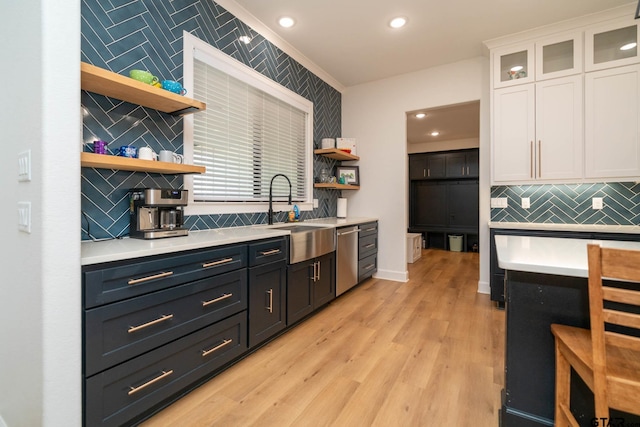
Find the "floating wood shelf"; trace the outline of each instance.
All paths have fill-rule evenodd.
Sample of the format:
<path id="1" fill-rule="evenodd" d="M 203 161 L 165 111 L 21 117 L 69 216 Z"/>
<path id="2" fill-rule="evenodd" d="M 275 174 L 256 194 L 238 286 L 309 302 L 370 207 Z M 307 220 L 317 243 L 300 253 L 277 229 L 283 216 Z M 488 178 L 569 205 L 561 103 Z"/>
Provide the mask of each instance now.
<path id="1" fill-rule="evenodd" d="M 332 189 L 341 190 L 359 190 L 360 186 L 352 185 L 348 184 L 330 183 L 314 183 L 314 188 Z"/>
<path id="2" fill-rule="evenodd" d="M 357 160 L 361 159 L 358 156 L 348 153 L 336 148 L 331 149 L 318 149 L 314 150 L 314 154 L 320 155 L 337 160 L 346 161 Z"/>
<path id="3" fill-rule="evenodd" d="M 81 88 L 88 91 L 118 99 L 174 115 L 183 115 L 206 110 L 206 104 L 202 102 L 159 88 L 138 81 L 128 77 L 95 66 L 81 61 Z"/>
<path id="4" fill-rule="evenodd" d="M 86 167 L 143 172 L 170 174 L 181 174 L 204 173 L 207 169 L 202 166 L 189 165 L 131 158 L 82 152 L 81 155 L 81 166 Z"/>

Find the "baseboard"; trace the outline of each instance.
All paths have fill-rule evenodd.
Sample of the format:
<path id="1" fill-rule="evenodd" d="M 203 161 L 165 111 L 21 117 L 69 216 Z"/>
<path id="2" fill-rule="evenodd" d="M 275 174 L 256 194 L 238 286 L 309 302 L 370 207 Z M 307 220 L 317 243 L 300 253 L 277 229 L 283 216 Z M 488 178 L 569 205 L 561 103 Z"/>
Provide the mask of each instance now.
<path id="1" fill-rule="evenodd" d="M 479 280 L 478 285 L 477 293 L 485 294 L 489 294 L 491 293 L 490 284 L 489 282 L 481 281 L 480 282 Z"/>
<path id="2" fill-rule="evenodd" d="M 403 282 L 407 282 L 409 279 L 408 275 L 408 271 L 401 272 L 397 271 L 385 270 L 378 269 L 376 273 L 373 276 L 374 278 L 394 281 Z"/>

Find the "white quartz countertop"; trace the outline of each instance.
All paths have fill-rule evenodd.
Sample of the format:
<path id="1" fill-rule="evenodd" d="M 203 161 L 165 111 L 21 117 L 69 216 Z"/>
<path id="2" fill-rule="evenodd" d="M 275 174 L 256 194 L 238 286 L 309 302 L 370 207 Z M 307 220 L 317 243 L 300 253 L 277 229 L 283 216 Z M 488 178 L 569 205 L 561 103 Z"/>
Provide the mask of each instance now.
<path id="1" fill-rule="evenodd" d="M 562 224 L 540 223 L 528 223 L 506 222 L 489 222 L 489 227 L 495 229 L 514 229 L 529 230 L 552 231 L 566 231 L 583 232 L 606 233 L 640 234 L 640 226 L 632 225 L 611 225 L 589 224 Z"/>
<path id="2" fill-rule="evenodd" d="M 231 244 L 289 235 L 291 231 L 274 228 L 264 224 L 251 226 L 223 228 L 199 231 L 190 231 L 188 236 L 177 237 L 149 240 L 128 238 L 99 241 L 84 241 L 81 245 L 81 265 L 88 265 L 135 258 Z M 336 228 L 376 221 L 378 218 L 358 217 L 351 217 L 347 218 L 325 218 L 300 222 L 301 225 L 311 225 L 326 226 Z"/>
<path id="3" fill-rule="evenodd" d="M 640 242 L 564 238 L 498 235 L 495 238 L 498 264 L 502 269 L 509 270 L 557 275 L 588 278 L 587 251 L 587 244 L 592 243 L 599 244 L 603 247 L 640 250 Z"/>

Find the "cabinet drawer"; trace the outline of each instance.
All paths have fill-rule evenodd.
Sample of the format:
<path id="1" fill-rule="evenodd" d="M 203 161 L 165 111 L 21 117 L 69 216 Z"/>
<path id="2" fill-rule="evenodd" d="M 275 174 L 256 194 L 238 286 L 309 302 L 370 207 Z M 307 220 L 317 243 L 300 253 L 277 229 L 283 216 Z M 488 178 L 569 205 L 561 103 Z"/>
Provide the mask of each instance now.
<path id="1" fill-rule="evenodd" d="M 373 234 L 359 238 L 359 259 L 362 259 L 373 254 L 377 253 L 377 242 L 378 238 L 377 234 Z"/>
<path id="2" fill-rule="evenodd" d="M 360 260 L 358 266 L 358 282 L 359 282 L 373 275 L 377 270 L 377 254 L 374 254 Z"/>
<path id="3" fill-rule="evenodd" d="M 359 234 L 360 238 L 374 234 L 377 234 L 378 230 L 378 223 L 376 222 L 371 222 L 369 223 L 365 223 L 360 225 L 360 230 Z"/>
<path id="4" fill-rule="evenodd" d="M 279 239 L 272 239 L 251 244 L 249 244 L 249 264 L 251 267 L 267 263 L 284 260 L 288 260 L 287 251 L 288 246 L 287 243 L 287 238 L 281 238 Z"/>
<path id="5" fill-rule="evenodd" d="M 119 426 L 132 423 L 139 420 L 139 416 L 165 400 L 177 394 L 201 378 L 205 377 L 243 353 L 247 349 L 246 324 L 246 311 L 245 311 L 143 355 L 94 376 L 86 380 L 85 407 L 85 426 Z"/>
<path id="6" fill-rule="evenodd" d="M 246 309 L 247 305 L 247 269 L 242 269 L 190 283 L 85 311 L 85 375 L 89 376 L 185 335 L 193 331 Z"/>
<path id="7" fill-rule="evenodd" d="M 235 245 L 220 248 L 194 251 L 177 255 L 173 254 L 111 263 L 83 268 L 84 301 L 85 309 L 133 297 L 199 279 L 245 267 L 247 263 L 247 252 L 246 245 Z"/>

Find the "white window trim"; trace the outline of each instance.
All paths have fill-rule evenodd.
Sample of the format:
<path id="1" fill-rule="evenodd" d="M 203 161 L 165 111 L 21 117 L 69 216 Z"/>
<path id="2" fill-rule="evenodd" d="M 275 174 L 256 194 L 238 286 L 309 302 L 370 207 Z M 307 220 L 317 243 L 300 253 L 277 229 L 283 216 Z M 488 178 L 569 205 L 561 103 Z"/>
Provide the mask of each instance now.
<path id="1" fill-rule="evenodd" d="M 307 196 L 304 202 L 295 202 L 301 211 L 313 211 L 313 103 L 301 96 L 268 78 L 189 33 L 184 30 L 183 35 L 183 65 L 184 79 L 183 84 L 189 93 L 193 93 L 194 81 L 194 59 L 196 50 L 208 56 L 214 60 L 217 68 L 271 95 L 281 98 L 285 97 L 288 103 L 303 111 L 308 112 L 306 126 L 305 144 L 306 184 L 305 192 Z M 188 205 L 184 208 L 185 215 L 201 215 L 266 212 L 268 208 L 268 202 L 197 202 L 193 200 L 193 176 L 186 174 L 184 178 L 184 188 L 189 191 L 189 198 Z M 193 163 L 194 118 L 192 113 L 183 117 L 184 130 L 183 135 L 184 163 Z M 277 194 L 273 203 L 274 212 L 291 210 L 292 206 L 287 204 L 285 195 Z"/>

